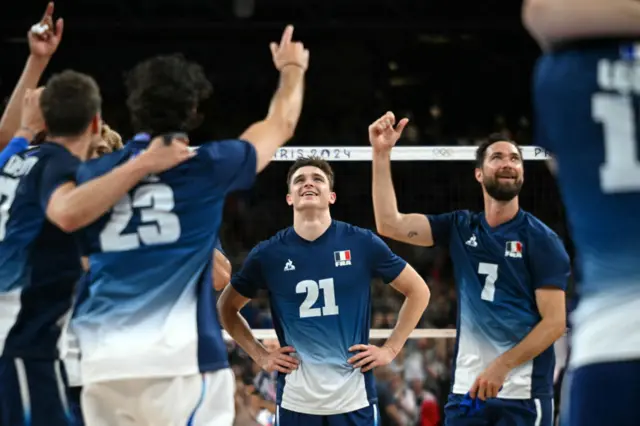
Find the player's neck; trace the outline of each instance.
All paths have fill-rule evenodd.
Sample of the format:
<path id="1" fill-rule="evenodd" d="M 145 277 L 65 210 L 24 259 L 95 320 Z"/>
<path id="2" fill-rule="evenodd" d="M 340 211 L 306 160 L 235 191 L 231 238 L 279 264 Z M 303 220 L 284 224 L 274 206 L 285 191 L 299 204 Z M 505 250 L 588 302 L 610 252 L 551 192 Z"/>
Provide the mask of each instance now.
<path id="1" fill-rule="evenodd" d="M 485 207 L 485 219 L 488 225 L 494 228 L 513 219 L 517 214 L 519 210 L 518 196 L 509 201 L 505 202 L 496 200 L 490 197 L 486 196 L 484 201 Z"/>
<path id="2" fill-rule="evenodd" d="M 84 161 L 86 160 L 91 142 L 85 135 L 75 137 L 55 137 L 47 138 L 47 141 L 57 143 L 63 146 L 70 152 L 75 156 L 79 158 Z"/>
<path id="3" fill-rule="evenodd" d="M 309 241 L 314 241 L 326 232 L 326 231 L 331 225 L 332 219 L 328 209 L 322 211 L 314 210 L 294 212 L 294 231 L 302 238 Z"/>

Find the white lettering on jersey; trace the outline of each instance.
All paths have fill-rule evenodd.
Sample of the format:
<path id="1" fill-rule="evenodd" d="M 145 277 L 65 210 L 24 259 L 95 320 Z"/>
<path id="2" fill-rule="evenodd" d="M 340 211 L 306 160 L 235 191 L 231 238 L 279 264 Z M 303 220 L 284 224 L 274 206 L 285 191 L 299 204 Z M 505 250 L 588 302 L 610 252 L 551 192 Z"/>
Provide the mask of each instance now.
<path id="1" fill-rule="evenodd" d="M 335 315 L 339 315 L 339 308 L 336 304 L 333 278 L 322 279 L 318 282 L 311 280 L 303 280 L 296 285 L 296 294 L 306 293 L 306 298 L 299 307 L 300 318 L 306 318 L 324 316 Z M 319 290 L 323 289 L 324 303 L 323 308 L 313 307 L 319 297 Z"/>

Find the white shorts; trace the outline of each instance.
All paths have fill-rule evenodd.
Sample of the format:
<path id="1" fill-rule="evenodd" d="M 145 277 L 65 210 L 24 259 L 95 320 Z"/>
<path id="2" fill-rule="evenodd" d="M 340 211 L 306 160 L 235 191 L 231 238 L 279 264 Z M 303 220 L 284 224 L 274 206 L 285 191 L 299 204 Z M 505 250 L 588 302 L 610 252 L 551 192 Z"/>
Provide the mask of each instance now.
<path id="1" fill-rule="evenodd" d="M 234 399 L 235 387 L 235 378 L 230 368 L 214 372 L 197 375 L 166 378 L 132 379 L 93 383 L 85 385 L 82 392 L 82 410 L 86 426 L 232 426 L 235 415 Z"/>

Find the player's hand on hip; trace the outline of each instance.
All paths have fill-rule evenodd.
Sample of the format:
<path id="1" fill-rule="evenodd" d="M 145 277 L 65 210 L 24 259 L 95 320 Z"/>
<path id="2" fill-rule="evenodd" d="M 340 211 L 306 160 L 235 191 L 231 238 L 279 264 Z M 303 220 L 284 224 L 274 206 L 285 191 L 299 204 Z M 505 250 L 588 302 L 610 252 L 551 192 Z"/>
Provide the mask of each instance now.
<path id="1" fill-rule="evenodd" d="M 289 355 L 290 354 L 295 352 L 294 348 L 288 345 L 287 347 L 279 348 L 270 352 L 261 359 L 260 359 L 258 363 L 262 369 L 270 373 L 276 371 L 287 374 L 292 372 L 298 368 L 299 360 Z"/>
<path id="2" fill-rule="evenodd" d="M 31 54 L 36 57 L 45 59 L 49 59 L 55 52 L 60 44 L 64 27 L 64 22 L 61 17 L 54 23 L 53 19 L 54 7 L 54 2 L 49 2 L 42 18 L 39 23 L 32 26 L 28 33 L 28 40 Z"/>
<path id="3" fill-rule="evenodd" d="M 189 149 L 188 142 L 185 136 L 176 135 L 168 139 L 164 136 L 158 136 L 151 141 L 148 148 L 141 156 L 144 160 L 149 173 L 158 173 L 174 167 L 196 155 L 195 151 Z"/>
<path id="4" fill-rule="evenodd" d="M 293 66 L 301 69 L 305 72 L 308 67 L 309 61 L 309 52 L 301 42 L 292 41 L 293 33 L 294 29 L 292 25 L 288 25 L 285 29 L 283 33 L 279 44 L 273 42 L 269 45 L 271 52 L 273 61 L 275 66 L 278 71 L 283 71 L 286 67 Z"/>
<path id="5" fill-rule="evenodd" d="M 353 365 L 354 368 L 360 368 L 363 373 L 377 367 L 387 365 L 395 358 L 396 354 L 394 350 L 387 346 L 380 347 L 373 345 L 358 344 L 349 348 L 349 352 L 354 352 L 359 351 L 359 353 L 348 359 L 348 363 Z"/>
<path id="6" fill-rule="evenodd" d="M 369 126 L 368 130 L 369 134 L 369 140 L 372 146 L 375 151 L 387 151 L 391 150 L 401 136 L 402 132 L 409 121 L 408 118 L 403 118 L 396 124 L 396 119 L 394 113 L 389 111 Z"/>
<path id="7" fill-rule="evenodd" d="M 477 398 L 484 400 L 497 397 L 497 396 L 503 385 L 507 375 L 510 370 L 498 359 L 488 366 L 476 379 L 469 392 L 469 396 L 474 399 Z"/>

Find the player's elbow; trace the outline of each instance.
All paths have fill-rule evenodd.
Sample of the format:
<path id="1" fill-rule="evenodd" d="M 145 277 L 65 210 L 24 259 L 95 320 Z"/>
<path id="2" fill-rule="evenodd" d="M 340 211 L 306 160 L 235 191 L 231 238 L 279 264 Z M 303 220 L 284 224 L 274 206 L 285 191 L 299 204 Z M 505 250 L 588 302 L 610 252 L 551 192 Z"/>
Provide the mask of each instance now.
<path id="1" fill-rule="evenodd" d="M 558 15 L 557 4 L 556 0 L 526 0 L 522 12 L 522 19 L 525 26 L 536 39 L 541 43 L 545 40 L 553 39 L 561 36 L 562 27 L 566 25 Z"/>
<path id="2" fill-rule="evenodd" d="M 50 206 L 47 210 L 47 218 L 61 230 L 66 233 L 72 233 L 80 229 L 84 224 L 81 217 L 63 206 L 55 206 Z"/>
<path id="3" fill-rule="evenodd" d="M 565 334 L 567 325 L 566 324 L 566 315 L 555 315 L 550 317 L 545 318 L 547 327 L 547 331 L 554 341 L 558 340 L 561 337 Z"/>
<path id="4" fill-rule="evenodd" d="M 391 215 L 385 216 L 381 215 L 377 215 L 375 219 L 376 225 L 376 229 L 379 234 L 385 237 L 394 239 L 398 239 L 401 233 L 400 231 L 401 227 L 401 217 L 400 213 L 395 215 Z"/>

